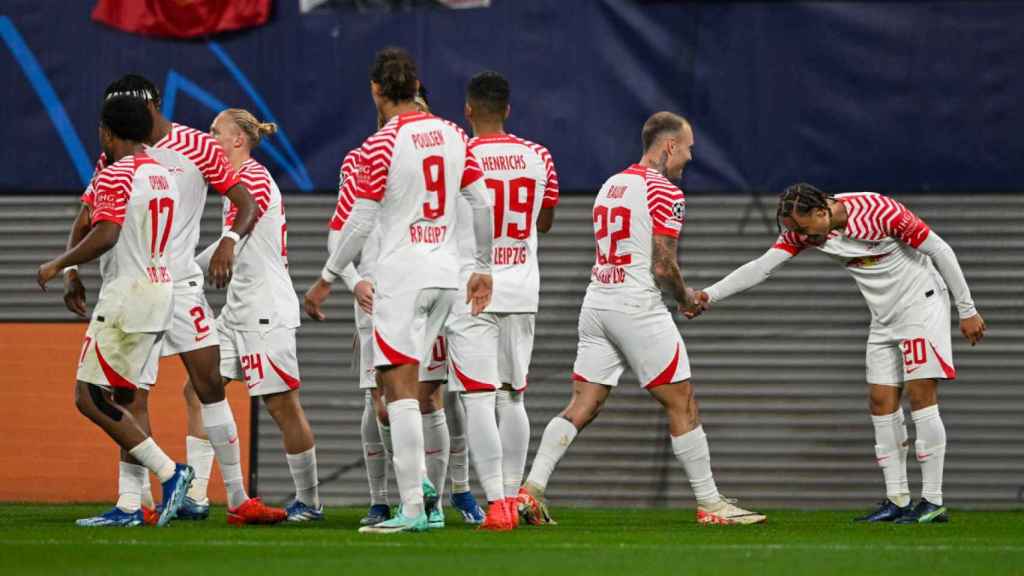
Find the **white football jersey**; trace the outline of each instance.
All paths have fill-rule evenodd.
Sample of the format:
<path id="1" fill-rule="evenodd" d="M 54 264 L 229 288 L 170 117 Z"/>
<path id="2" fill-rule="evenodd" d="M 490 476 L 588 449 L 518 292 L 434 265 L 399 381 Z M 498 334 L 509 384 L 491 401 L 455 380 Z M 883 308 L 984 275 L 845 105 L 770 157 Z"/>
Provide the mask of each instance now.
<path id="1" fill-rule="evenodd" d="M 831 231 L 824 245 L 819 247 L 808 244 L 806 236 L 789 231 L 782 233 L 772 247 L 794 256 L 806 248 L 814 247 L 841 263 L 854 279 L 865 299 L 875 321 L 885 324 L 893 319 L 910 304 L 928 296 L 928 290 L 946 290 L 945 284 L 928 256 L 916 250 L 930 233 L 930 228 L 917 216 L 898 201 L 876 193 L 862 192 L 835 195 L 835 198 L 845 206 L 848 216 L 845 229 Z"/>
<path id="2" fill-rule="evenodd" d="M 635 163 L 624 171 L 609 178 L 597 194 L 592 214 L 596 244 L 596 259 L 582 307 L 631 312 L 665 306 L 652 272 L 653 235 L 666 235 L 677 239 L 685 219 L 685 200 L 682 191 L 655 170 Z"/>
<path id="3" fill-rule="evenodd" d="M 389 292 L 409 291 L 425 288 L 457 288 L 459 273 L 455 233 L 457 197 L 461 190 L 469 189 L 483 197 L 482 173 L 467 146 L 468 139 L 457 125 L 427 113 L 412 112 L 395 116 L 380 130 L 365 141 L 359 151 L 355 196 L 380 202 L 380 248 L 373 277 L 377 289 Z"/>
<path id="4" fill-rule="evenodd" d="M 339 179 L 338 198 L 333 215 L 329 222 L 329 234 L 328 251 L 333 252 L 342 227 L 347 220 L 356 199 L 356 183 L 358 163 L 357 161 L 359 149 L 353 149 L 345 156 L 340 170 Z M 368 237 L 361 251 L 356 268 L 361 277 L 372 282 L 375 265 L 380 249 L 380 228 L 376 226 Z"/>
<path id="5" fill-rule="evenodd" d="M 493 295 L 486 312 L 505 313 L 533 313 L 537 311 L 540 279 L 537 255 L 537 221 L 541 208 L 555 207 L 559 197 L 558 178 L 549 152 L 542 146 L 511 135 L 504 134 L 470 139 L 469 148 L 484 174 L 484 181 L 493 209 L 494 236 L 492 254 Z M 457 231 L 462 284 L 467 280 L 474 267 L 474 239 L 472 225 L 472 210 L 467 200 L 459 198 Z"/>
<path id="6" fill-rule="evenodd" d="M 228 328 L 244 331 L 264 331 L 277 327 L 296 328 L 300 325 L 299 303 L 288 271 L 287 254 L 287 227 L 282 195 L 276 183 L 263 165 L 250 158 L 243 163 L 238 172 L 241 181 L 248 189 L 257 207 L 257 222 L 249 235 L 242 239 L 235 261 L 233 275 L 227 290 L 226 301 L 220 317 Z M 226 196 L 223 200 L 223 226 L 226 231 L 233 226 L 237 208 Z"/>
<path id="7" fill-rule="evenodd" d="M 166 169 L 145 153 L 127 156 L 105 168 L 94 176 L 91 187 L 92 225 L 108 220 L 122 227 L 117 243 L 100 258 L 100 272 L 103 280 L 98 299 L 97 314 L 107 314 L 114 310 L 115 318 L 106 319 L 125 332 L 159 332 L 169 328 L 171 318 L 173 285 L 172 260 L 176 251 L 172 231 L 178 208 L 178 195 L 174 180 Z"/>

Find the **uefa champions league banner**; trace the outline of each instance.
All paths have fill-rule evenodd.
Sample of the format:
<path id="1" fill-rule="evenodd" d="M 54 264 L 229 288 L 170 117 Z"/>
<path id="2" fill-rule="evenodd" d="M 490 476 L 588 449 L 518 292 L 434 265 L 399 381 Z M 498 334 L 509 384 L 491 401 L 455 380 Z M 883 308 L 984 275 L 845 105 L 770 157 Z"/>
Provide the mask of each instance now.
<path id="1" fill-rule="evenodd" d="M 466 82 L 480 70 L 493 69 L 507 75 L 513 88 L 509 130 L 549 147 L 565 190 L 594 190 L 609 175 L 639 158 L 641 124 L 652 112 L 666 108 L 688 116 L 695 127 L 694 160 L 682 180 L 686 191 L 775 191 L 797 180 L 810 181 L 827 190 L 930 191 L 1018 191 L 1024 117 L 1018 102 L 1024 83 L 1018 68 L 1024 57 L 1024 5 L 1006 3 L 715 4 L 649 1 L 576 0 L 477 2 L 450 1 L 284 0 L 274 2 L 264 25 L 240 18 L 249 28 L 193 40 L 144 37 L 102 25 L 89 18 L 96 2 L 6 0 L 0 7 L 0 122 L 8 147 L 0 158 L 0 190 L 70 192 L 84 186 L 98 150 L 96 127 L 101 94 L 107 83 L 129 71 L 147 76 L 164 91 L 163 112 L 174 120 L 205 130 L 222 107 L 243 107 L 283 128 L 255 152 L 287 191 L 333 190 L 342 157 L 375 129 L 375 113 L 368 89 L 368 69 L 376 49 L 390 45 L 406 46 L 416 58 L 435 113 L 461 123 Z"/>

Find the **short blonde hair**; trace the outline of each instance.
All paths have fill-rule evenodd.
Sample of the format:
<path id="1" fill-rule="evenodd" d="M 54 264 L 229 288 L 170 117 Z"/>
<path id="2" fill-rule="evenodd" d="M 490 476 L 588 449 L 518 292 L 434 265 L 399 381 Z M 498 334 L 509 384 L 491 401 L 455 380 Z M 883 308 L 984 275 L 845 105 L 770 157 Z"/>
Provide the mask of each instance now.
<path id="1" fill-rule="evenodd" d="M 277 124 L 270 122 L 260 122 L 253 114 L 246 110 L 235 108 L 229 108 L 223 112 L 245 135 L 251 148 L 255 148 L 260 142 L 264 136 L 275 134 L 277 131 Z"/>

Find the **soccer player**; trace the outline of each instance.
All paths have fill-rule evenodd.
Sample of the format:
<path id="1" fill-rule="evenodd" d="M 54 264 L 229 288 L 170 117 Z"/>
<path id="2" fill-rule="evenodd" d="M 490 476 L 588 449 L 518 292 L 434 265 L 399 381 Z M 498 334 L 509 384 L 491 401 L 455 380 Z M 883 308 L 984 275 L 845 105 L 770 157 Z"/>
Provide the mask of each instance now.
<path id="1" fill-rule="evenodd" d="M 490 504 L 483 529 L 511 530 L 517 522 L 515 498 L 521 484 L 531 432 L 523 400 L 532 352 L 539 288 L 539 270 L 537 260 L 537 231 L 549 231 L 559 195 L 558 180 L 550 154 L 544 147 L 506 133 L 503 125 L 510 112 L 510 89 L 508 81 L 496 72 L 481 72 L 469 81 L 465 112 L 475 134 L 468 146 L 484 172 L 484 181 L 494 206 L 494 221 L 492 267 L 496 285 L 490 304 L 484 312 L 476 316 L 457 298 L 447 325 L 451 364 L 450 389 L 461 391 L 466 414 L 470 454 Z M 459 249 L 464 279 L 473 271 L 473 231 L 462 224 L 470 205 L 459 201 Z"/>
<path id="2" fill-rule="evenodd" d="M 392 451 L 389 421 L 373 363 L 372 309 L 373 297 L 373 271 L 379 249 L 379 232 L 376 228 L 367 240 L 360 255 L 358 267 L 350 263 L 340 276 L 355 297 L 354 308 L 358 354 L 354 363 L 359 375 L 360 389 L 365 390 L 365 400 L 361 423 L 361 435 L 371 500 L 367 515 L 360 521 L 361 525 L 373 525 L 392 518 L 387 495 L 387 465 Z M 449 434 L 448 424 L 458 432 L 462 429 L 458 403 L 448 402 L 454 416 L 449 420 L 444 417 L 441 388 L 447 373 L 447 356 L 444 338 L 440 336 L 434 346 L 430 363 L 420 366 L 421 393 L 431 392 L 420 401 L 424 422 L 425 457 L 428 463 L 428 477 L 439 492 L 444 482 L 445 465 L 451 450 L 455 457 L 448 462 L 453 468 L 452 504 L 458 509 L 467 523 L 480 524 L 485 516 L 469 490 L 464 433 Z M 328 250 L 333 250 L 356 199 L 355 193 L 357 148 L 346 155 L 340 171 L 338 201 L 329 224 Z M 432 529 L 444 526 L 444 520 L 439 497 L 437 506 L 427 512 Z M 430 112 L 425 90 L 421 84 L 414 102 L 420 112 Z M 384 126 L 384 120 L 378 115 L 378 129 Z"/>
<path id="3" fill-rule="evenodd" d="M 231 164 L 257 204 L 257 222 L 251 233 L 237 246 L 234 273 L 226 294 L 226 303 L 216 321 L 221 346 L 220 372 L 225 381 L 238 380 L 246 384 L 250 396 L 260 397 L 282 433 L 287 462 L 296 489 L 296 499 L 286 508 L 288 522 L 321 521 L 324 516 L 318 493 L 318 477 L 314 437 L 299 398 L 300 381 L 296 348 L 295 332 L 300 323 L 298 302 L 287 267 L 287 225 L 281 192 L 267 169 L 250 156 L 264 136 L 276 133 L 276 124 L 259 122 L 250 112 L 240 109 L 226 109 L 215 118 L 210 132 L 225 151 Z M 201 418 L 201 405 L 190 382 L 186 382 L 185 395 L 189 410 L 188 430 L 191 437 L 205 439 Z M 190 489 L 185 506 L 209 508 L 205 484 Z M 213 455 L 205 457 L 193 452 L 189 456 L 201 456 L 189 462 L 199 476 L 209 478 Z M 237 213 L 236 207 L 225 198 L 222 229 L 229 230 Z M 195 259 L 203 266 L 216 247 L 214 243 Z"/>
<path id="4" fill-rule="evenodd" d="M 454 237 L 456 196 L 459 192 L 470 201 L 477 247 L 476 272 L 470 277 L 467 295 L 476 314 L 490 302 L 492 280 L 490 274 L 491 218 L 480 171 L 467 145 L 467 138 L 456 125 L 416 109 L 414 99 L 419 85 L 415 65 L 406 51 L 392 47 L 378 52 L 371 70 L 371 94 L 379 112 L 387 122 L 383 128 L 364 142 L 357 157 L 356 201 L 319 280 L 307 292 L 304 303 L 308 316 L 322 321 L 325 317 L 320 309 L 338 275 L 360 253 L 368 235 L 380 223 L 380 249 L 374 273 L 375 288 L 373 310 L 374 362 L 383 388 L 392 434 L 395 472 L 403 507 L 394 518 L 373 526 L 362 526 L 361 532 L 389 533 L 429 529 L 426 511 L 434 508 L 438 493 L 425 477 L 423 418 L 420 412 L 419 364 L 426 362 L 451 308 L 458 282 L 458 261 Z"/>
<path id="5" fill-rule="evenodd" d="M 685 219 L 685 195 L 669 181 L 678 179 L 690 158 L 694 132 L 686 119 L 670 112 L 657 112 L 649 118 L 642 128 L 643 156 L 640 161 L 608 179 L 597 194 L 593 208 L 596 260 L 580 314 L 578 350 L 573 371 L 573 393 L 569 405 L 547 425 L 529 475 L 519 497 L 519 510 L 526 520 L 536 525 L 550 520 L 542 497 L 552 471 L 579 432 L 595 418 L 628 363 L 642 385 L 667 411 L 673 452 L 683 465 L 697 501 L 697 522 L 708 524 L 747 524 L 764 522 L 766 516 L 742 509 L 719 494 L 711 470 L 708 443 L 699 419 L 685 346 L 670 313 L 663 302 L 659 286 L 672 292 L 681 312 L 698 307 L 693 291 L 685 285 L 677 261 L 677 238 Z"/>
<path id="6" fill-rule="evenodd" d="M 179 355 L 202 403 L 202 420 L 210 441 L 210 448 L 220 464 L 228 495 L 228 518 L 230 523 L 261 523 L 285 517 L 285 510 L 266 507 L 260 500 L 249 498 L 244 487 L 237 427 L 224 393 L 224 386 L 219 373 L 219 344 L 211 310 L 203 292 L 203 272 L 194 259 L 201 217 L 206 201 L 207 185 L 211 186 L 238 207 L 234 225 L 224 233 L 210 260 L 209 272 L 215 287 L 225 287 L 232 274 L 235 246 L 255 223 L 256 208 L 251 196 L 228 161 L 221 146 L 208 134 L 170 121 L 160 113 L 160 94 L 151 81 L 136 75 L 127 75 L 108 86 L 104 97 L 125 94 L 146 99 L 154 125 L 146 141 L 148 154 L 167 168 L 175 178 L 180 195 L 172 235 L 175 240 L 170 266 L 175 279 L 172 323 L 164 338 L 161 352 L 163 356 Z M 127 453 L 122 453 L 119 481 L 118 508 L 132 510 L 140 499 L 144 511 L 151 508 L 152 498 L 149 494 L 149 478 L 142 467 L 134 464 Z M 85 292 L 75 271 L 65 274 L 65 300 L 69 308 L 81 314 L 85 308 Z M 91 186 L 82 196 L 83 207 L 72 230 L 70 243 L 82 238 L 93 197 Z M 148 392 L 135 394 L 134 402 L 125 406 L 148 431 Z"/>
<path id="7" fill-rule="evenodd" d="M 194 474 L 190 467 L 172 462 L 125 406 L 132 403 L 134 395 L 155 383 L 161 343 L 172 317 L 173 278 L 170 264 L 175 248 L 171 231 L 179 202 L 177 187 L 169 172 L 146 153 L 144 144 L 153 126 L 144 100 L 124 95 L 108 98 L 103 104 L 99 134 L 101 146 L 109 162 L 93 179 L 89 230 L 65 253 L 39 267 L 37 280 L 42 288 L 65 268 L 100 258 L 102 284 L 80 355 L 74 397 L 79 411 L 101 428 L 148 473 L 155 473 L 163 486 L 163 510 L 155 524 L 166 526 L 181 504 Z M 133 510 L 116 508 L 87 524 L 93 526 L 141 526 L 145 519 L 137 504 Z"/>
<path id="8" fill-rule="evenodd" d="M 861 521 L 909 523 L 947 522 L 948 515 L 941 496 L 946 433 L 939 414 L 937 392 L 939 381 L 955 379 L 950 330 L 950 292 L 958 311 L 962 335 L 973 345 L 983 339 L 985 323 L 975 307 L 967 284 L 952 248 L 903 204 L 880 194 L 868 192 L 829 195 L 806 183 L 789 186 L 779 198 L 777 217 L 781 233 L 772 247 L 759 258 L 745 264 L 699 295 L 710 306 L 763 282 L 779 267 L 807 248 L 815 248 L 834 258 L 853 276 L 873 316 L 867 344 L 866 371 L 877 461 L 882 470 L 888 498 L 874 511 L 862 517 Z M 912 507 L 906 469 L 908 436 L 900 400 L 904 388 L 909 398 L 917 436 L 914 449 L 922 471 L 921 499 Z"/>

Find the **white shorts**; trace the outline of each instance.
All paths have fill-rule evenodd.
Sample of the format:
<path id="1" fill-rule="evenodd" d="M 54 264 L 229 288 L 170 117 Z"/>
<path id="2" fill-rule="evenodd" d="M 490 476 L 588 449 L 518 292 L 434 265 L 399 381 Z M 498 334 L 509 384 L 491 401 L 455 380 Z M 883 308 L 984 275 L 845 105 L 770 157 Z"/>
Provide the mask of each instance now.
<path id="1" fill-rule="evenodd" d="M 469 314 L 468 307 L 461 305 L 461 297 L 455 307 L 459 310 L 450 316 L 446 328 L 449 340 L 449 353 L 453 369 L 449 377 L 449 391 L 468 391 L 491 390 L 508 383 L 515 391 L 522 391 L 526 389 L 534 338 L 535 314 L 531 313 L 506 314 L 502 313 L 483 313 L 475 317 Z"/>
<path id="2" fill-rule="evenodd" d="M 573 371 L 573 380 L 612 386 L 616 386 L 627 362 L 644 388 L 649 389 L 665 384 L 687 380 L 691 374 L 686 348 L 669 311 L 663 307 L 634 313 L 584 308 L 580 312 L 578 349 Z"/>
<path id="3" fill-rule="evenodd" d="M 211 346 L 219 346 L 219 340 L 215 316 L 207 301 L 201 283 L 196 286 L 175 290 L 173 298 L 173 309 L 171 326 L 165 335 L 162 356 L 172 356 Z"/>
<path id="4" fill-rule="evenodd" d="M 443 341 L 438 341 L 455 297 L 455 289 L 428 288 L 419 290 L 389 294 L 379 291 L 375 294 L 373 311 L 371 341 L 373 349 L 373 365 L 376 367 L 416 363 L 420 365 L 420 381 L 444 380 L 446 372 L 446 347 Z"/>
<path id="5" fill-rule="evenodd" d="M 220 373 L 224 379 L 241 381 L 246 384 L 250 396 L 254 397 L 286 392 L 300 388 L 300 378 L 296 348 L 295 328 L 276 327 L 267 331 L 246 331 L 236 330 L 225 326 L 222 320 L 218 319 L 216 325 L 220 340 Z"/>
<path id="6" fill-rule="evenodd" d="M 106 388 L 139 389 L 148 390 L 155 383 L 158 369 L 163 332 L 149 333 L 127 333 L 110 325 L 102 315 L 94 315 L 87 329 L 80 354 L 76 378 L 78 380 Z"/>
<path id="7" fill-rule="evenodd" d="M 356 332 L 354 337 L 353 356 L 359 362 L 354 362 L 352 368 L 359 377 L 359 389 L 373 389 L 377 388 L 376 371 L 373 360 L 374 347 L 373 338 L 372 317 L 366 313 L 355 303 L 355 313 Z M 430 361 L 426 363 L 420 363 L 419 378 L 421 382 L 443 381 L 447 379 L 447 359 L 448 355 L 445 337 L 439 334 L 432 349 Z"/>
<path id="8" fill-rule="evenodd" d="M 906 381 L 921 379 L 953 380 L 956 376 L 952 353 L 949 295 L 947 291 L 936 291 L 921 304 L 907 309 L 897 321 L 887 326 L 872 325 L 869 334 L 866 352 L 866 380 L 868 384 L 888 385 L 899 387 Z"/>

